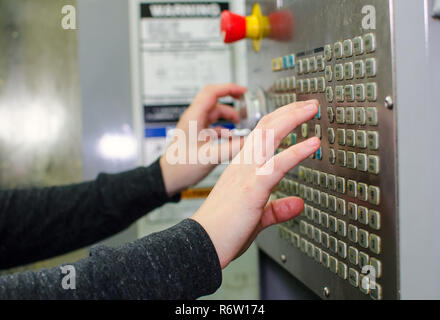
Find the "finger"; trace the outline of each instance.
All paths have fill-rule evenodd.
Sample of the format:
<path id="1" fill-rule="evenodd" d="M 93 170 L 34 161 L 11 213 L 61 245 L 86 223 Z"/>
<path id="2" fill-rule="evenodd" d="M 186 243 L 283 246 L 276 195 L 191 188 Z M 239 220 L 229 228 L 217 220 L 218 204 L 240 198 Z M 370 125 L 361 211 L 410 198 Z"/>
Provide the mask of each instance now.
<path id="1" fill-rule="evenodd" d="M 291 104 L 281 108 L 282 110 L 279 112 L 275 112 L 271 114 L 259 124 L 258 128 L 271 129 L 275 129 L 275 146 L 277 147 L 283 138 L 293 131 L 299 125 L 308 121 L 315 117 L 318 111 L 318 106 L 314 103 L 307 104 Z"/>
<path id="2" fill-rule="evenodd" d="M 232 107 L 228 105 L 217 103 L 214 109 L 211 109 L 210 114 L 209 112 L 208 118 L 209 124 L 216 122 L 220 119 L 223 119 L 232 121 L 236 123 L 239 122 L 239 114 L 237 110 L 236 110 Z"/>
<path id="3" fill-rule="evenodd" d="M 301 198 L 293 197 L 279 199 L 268 203 L 265 208 L 259 223 L 249 238 L 240 250 L 236 257 L 241 256 L 249 247 L 253 242 L 260 232 L 266 228 L 272 225 L 284 222 L 292 219 L 298 216 L 304 209 L 304 202 Z"/>
<path id="4" fill-rule="evenodd" d="M 247 90 L 247 88 L 236 84 L 229 83 L 229 84 L 208 85 L 204 88 L 195 99 L 195 104 L 200 104 L 205 112 L 210 111 L 216 104 L 218 99 L 222 97 L 230 96 L 237 99 L 241 97 Z"/>
<path id="5" fill-rule="evenodd" d="M 319 138 L 314 137 L 288 148 L 280 153 L 274 156 L 261 167 L 262 172 L 269 172 L 272 174 L 268 175 L 268 180 L 267 182 L 271 188 L 277 184 L 287 173 L 289 171 L 298 164 L 309 157 L 319 149 L 321 142 Z"/>

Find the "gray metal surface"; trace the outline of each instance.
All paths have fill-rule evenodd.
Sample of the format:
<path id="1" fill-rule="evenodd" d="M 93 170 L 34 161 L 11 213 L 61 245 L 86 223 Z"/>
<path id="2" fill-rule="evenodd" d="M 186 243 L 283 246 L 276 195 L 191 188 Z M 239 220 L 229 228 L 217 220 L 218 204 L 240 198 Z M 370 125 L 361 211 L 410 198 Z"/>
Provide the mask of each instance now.
<path id="1" fill-rule="evenodd" d="M 319 98 L 322 108 L 322 120 L 309 122 L 309 135 L 313 135 L 314 124 L 321 124 L 323 133 L 322 145 L 323 151 L 323 161 L 307 159 L 300 165 L 367 184 L 381 187 L 381 203 L 377 207 L 347 196 L 319 188 L 320 190 L 344 199 L 346 203 L 351 202 L 378 210 L 381 214 L 382 226 L 379 232 L 355 222 L 350 221 L 347 216 L 335 216 L 337 218 L 378 235 L 382 238 L 382 253 L 377 257 L 383 264 L 383 277 L 377 281 L 383 288 L 383 299 L 394 299 L 399 297 L 397 253 L 397 218 L 396 205 L 397 201 L 396 152 L 396 120 L 395 111 L 398 105 L 392 111 L 383 107 L 387 95 L 394 97 L 390 8 L 390 2 L 379 0 L 373 1 L 349 0 L 310 0 L 307 1 L 284 2 L 284 6 L 294 14 L 296 29 L 294 42 L 282 43 L 265 40 L 259 54 L 248 52 L 248 63 L 250 87 L 262 86 L 267 90 L 271 90 L 276 79 L 296 75 L 295 71 L 270 72 L 271 59 L 293 53 L 303 52 L 372 32 L 376 34 L 377 48 L 375 53 L 367 57 L 376 57 L 378 68 L 377 76 L 374 80 L 348 81 L 338 81 L 338 85 L 372 82 L 378 82 L 378 96 L 377 103 L 327 103 L 325 94 L 298 95 L 299 100 Z M 366 151 L 356 148 L 332 146 L 336 151 L 340 149 L 371 154 L 380 155 L 381 171 L 378 176 L 329 164 L 328 151 L 327 129 L 329 125 L 327 118 L 327 106 L 338 107 L 354 106 L 376 107 L 379 113 L 379 127 L 352 126 L 331 124 L 333 128 L 357 129 L 378 131 L 380 135 L 380 147 L 378 152 Z M 323 290 L 325 286 L 330 289 L 330 299 L 364 299 L 369 297 L 350 285 L 347 280 L 343 280 L 280 238 L 277 228 L 270 228 L 257 239 L 261 249 L 277 261 L 292 274 L 324 299 Z M 377 17 L 377 30 L 362 30 L 362 9 L 364 5 L 375 5 Z M 274 10 L 276 1 L 262 1 L 263 13 L 268 14 Z M 323 76 L 323 72 L 305 76 L 297 76 L 298 79 Z M 298 181 L 296 169 L 288 174 L 289 179 Z M 361 269 L 350 264 L 347 259 L 337 258 L 358 271 Z M 367 249 L 354 245 L 371 256 L 376 256 Z M 300 235 L 298 223 L 294 223 L 293 231 Z M 284 264 L 279 260 L 282 253 L 288 258 Z M 336 237 L 351 245 L 348 238 Z M 357 58 L 341 59 L 341 62 L 353 61 Z M 331 63 L 334 71 L 335 59 Z M 296 222 L 306 218 L 300 217 Z M 332 82 L 333 90 L 336 81 Z M 302 136 L 297 129 L 298 137 Z M 307 53 L 305 57 L 313 56 Z M 331 253 L 328 248 L 324 251 Z"/>
<path id="2" fill-rule="evenodd" d="M 124 155 L 125 142 L 132 144 L 131 140 L 136 141 L 133 125 L 131 90 L 130 40 L 129 27 L 128 2 L 124 0 L 78 0 L 78 16 L 79 28 L 78 33 L 80 78 L 83 130 L 83 179 L 94 179 L 99 172 L 115 173 L 136 167 L 137 153 L 128 152 Z M 115 245 L 136 239 L 138 234 L 134 224 L 131 228 L 108 240 L 106 244 Z M 103 140 L 105 145 L 109 149 L 107 154 L 103 148 Z"/>
<path id="3" fill-rule="evenodd" d="M 440 225 L 440 217 L 438 205 L 438 180 L 440 182 L 438 138 L 440 111 L 440 62 L 440 20 L 432 18 L 433 1 L 402 1 L 396 0 L 394 9 L 395 25 L 396 71 L 396 85 L 398 112 L 399 173 L 399 203 L 401 299 L 440 299 L 440 240 L 438 236 L 438 229 Z"/>

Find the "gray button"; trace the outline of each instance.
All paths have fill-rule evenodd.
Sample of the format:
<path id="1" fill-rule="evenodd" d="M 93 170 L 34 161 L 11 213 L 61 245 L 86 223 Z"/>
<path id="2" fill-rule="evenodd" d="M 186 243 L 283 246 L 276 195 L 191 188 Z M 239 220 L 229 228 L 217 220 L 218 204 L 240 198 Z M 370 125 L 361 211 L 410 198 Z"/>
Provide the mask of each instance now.
<path id="1" fill-rule="evenodd" d="M 368 197 L 368 186 L 364 183 L 358 183 L 358 199 L 363 201 L 367 201 Z"/>
<path id="2" fill-rule="evenodd" d="M 321 260 L 322 250 L 317 247 L 315 247 L 314 254 L 314 258 L 316 262 L 321 263 Z"/>
<path id="3" fill-rule="evenodd" d="M 338 260 L 335 258 L 331 256 L 330 255 L 329 262 L 329 267 L 330 271 L 336 274 L 338 273 Z"/>
<path id="4" fill-rule="evenodd" d="M 371 53 L 375 51 L 376 49 L 376 42 L 375 37 L 373 33 L 369 33 L 364 36 L 364 41 L 365 49 L 366 53 Z"/>
<path id="5" fill-rule="evenodd" d="M 341 220 L 338 220 L 337 223 L 337 231 L 338 235 L 340 235 L 342 237 L 346 237 L 346 225 L 345 221 Z"/>
<path id="6" fill-rule="evenodd" d="M 310 224 L 308 224 L 307 227 L 307 236 L 309 239 L 313 239 L 314 233 L 314 226 Z"/>
<path id="7" fill-rule="evenodd" d="M 338 165 L 342 167 L 345 167 L 347 165 L 347 161 L 346 152 L 343 150 L 338 150 L 337 157 Z M 340 130 L 344 130 L 342 129 L 337 129 Z"/>
<path id="8" fill-rule="evenodd" d="M 369 265 L 369 255 L 363 252 L 359 252 L 359 267 L 362 268 L 367 265 Z"/>
<path id="9" fill-rule="evenodd" d="M 337 197 L 330 195 L 328 201 L 329 199 L 328 206 L 329 210 L 333 212 L 336 212 L 336 198 Z"/>
<path id="10" fill-rule="evenodd" d="M 344 146 L 346 141 L 345 140 L 345 129 L 337 129 L 337 141 L 339 145 Z"/>
<path id="11" fill-rule="evenodd" d="M 366 121 L 366 113 L 365 108 L 361 107 L 357 107 L 359 108 L 356 108 L 356 124 L 359 125 L 365 125 Z"/>
<path id="12" fill-rule="evenodd" d="M 366 69 L 366 73 L 367 77 L 375 77 L 377 72 L 376 67 L 376 59 L 374 58 L 370 58 L 366 60 L 365 65 Z"/>
<path id="13" fill-rule="evenodd" d="M 377 84 L 375 83 L 367 83 L 366 86 L 366 96 L 368 101 L 373 102 L 377 100 Z"/>
<path id="14" fill-rule="evenodd" d="M 329 248 L 332 252 L 337 253 L 337 239 L 335 237 L 331 236 L 329 238 Z"/>
<path id="15" fill-rule="evenodd" d="M 346 101 L 351 102 L 353 102 L 355 98 L 354 87 L 353 85 L 346 85 L 344 89 L 345 97 Z"/>
<path id="16" fill-rule="evenodd" d="M 320 229 L 316 228 L 314 230 L 314 240 L 319 243 L 321 243 L 321 234 L 322 234 Z"/>
<path id="17" fill-rule="evenodd" d="M 381 253 L 381 238 L 378 236 L 374 234 L 370 234 L 369 241 L 369 245 L 370 251 L 371 251 L 377 255 Z"/>
<path id="18" fill-rule="evenodd" d="M 379 157 L 374 155 L 369 155 L 368 158 L 368 172 L 374 174 L 379 174 L 380 168 Z"/>
<path id="19" fill-rule="evenodd" d="M 323 172 L 320 172 L 320 186 L 324 188 L 327 188 L 327 174 Z"/>
<path id="20" fill-rule="evenodd" d="M 354 147 L 356 143 L 355 138 L 355 131 L 350 129 L 346 131 L 346 145 L 350 147 Z"/>
<path id="21" fill-rule="evenodd" d="M 336 64 L 335 67 L 335 79 L 338 81 L 342 81 L 344 78 L 344 69 L 342 64 Z"/>
<path id="22" fill-rule="evenodd" d="M 378 187 L 374 186 L 369 186 L 368 189 L 368 202 L 374 205 L 379 205 L 380 203 L 380 190 Z"/>
<path id="23" fill-rule="evenodd" d="M 380 230 L 381 226 L 381 217 L 379 212 L 375 210 L 369 210 L 369 225 L 372 229 L 379 230 Z"/>
<path id="24" fill-rule="evenodd" d="M 334 96 L 333 92 L 333 88 L 331 87 L 327 87 L 326 90 L 326 98 L 328 102 L 333 102 Z"/>
<path id="25" fill-rule="evenodd" d="M 300 221 L 300 233 L 304 235 L 307 233 L 307 226 L 308 224 L 304 221 Z"/>
<path id="26" fill-rule="evenodd" d="M 324 48 L 324 56 L 327 61 L 331 61 L 332 59 L 333 54 L 331 45 L 326 45 Z"/>
<path id="27" fill-rule="evenodd" d="M 347 247 L 346 243 L 342 242 L 344 241 L 339 240 L 338 243 L 338 254 L 340 257 L 345 259 L 347 256 Z"/>
<path id="28" fill-rule="evenodd" d="M 303 138 L 307 138 L 308 136 L 308 125 L 309 124 L 305 123 L 301 125 L 301 134 Z"/>
<path id="29" fill-rule="evenodd" d="M 317 70 L 317 62 L 315 57 L 312 57 L 308 59 L 309 68 L 309 72 L 316 72 Z"/>
<path id="30" fill-rule="evenodd" d="M 379 148 L 379 133 L 376 131 L 368 131 L 367 135 L 368 141 L 368 148 L 371 150 L 378 150 Z"/>
<path id="31" fill-rule="evenodd" d="M 358 239 L 358 229 L 357 227 L 353 225 L 349 225 L 348 228 L 348 237 L 351 242 L 356 243 L 357 243 Z"/>
<path id="32" fill-rule="evenodd" d="M 304 79 L 303 82 L 303 87 L 304 93 L 310 93 L 311 90 L 310 79 Z"/>
<path id="33" fill-rule="evenodd" d="M 345 209 L 346 211 L 345 200 L 343 199 L 337 198 L 336 203 L 336 210 L 337 214 L 341 215 L 345 215 L 346 213 Z"/>
<path id="34" fill-rule="evenodd" d="M 317 79 L 318 83 L 318 92 L 322 93 L 325 92 L 326 85 L 325 80 L 323 77 L 320 77 Z"/>
<path id="35" fill-rule="evenodd" d="M 359 171 L 366 172 L 367 170 L 367 156 L 366 154 L 358 153 L 357 156 L 357 168 Z"/>
<path id="36" fill-rule="evenodd" d="M 364 102 L 365 100 L 365 86 L 362 84 L 357 84 L 355 88 L 355 91 L 356 101 L 360 102 Z"/>
<path id="37" fill-rule="evenodd" d="M 309 242 L 307 245 L 307 255 L 311 258 L 315 257 L 314 256 L 314 252 L 315 246 L 314 247 L 313 243 Z"/>
<path id="38" fill-rule="evenodd" d="M 353 39 L 353 43 L 354 53 L 356 55 L 360 55 L 364 53 L 364 43 L 362 37 L 356 37 Z"/>
<path id="39" fill-rule="evenodd" d="M 303 70 L 304 65 L 303 64 L 303 60 L 299 60 L 298 63 L 298 65 L 297 74 L 300 75 L 304 73 L 304 68 Z"/>
<path id="40" fill-rule="evenodd" d="M 337 102 L 343 102 L 344 100 L 344 87 L 342 86 L 336 86 L 335 89 L 335 97 Z"/>
<path id="41" fill-rule="evenodd" d="M 316 126 L 315 124 L 315 136 L 319 138 L 320 140 L 322 137 L 322 132 L 321 125 L 317 124 Z"/>
<path id="42" fill-rule="evenodd" d="M 347 153 L 347 167 L 351 169 L 356 169 L 357 164 L 356 153 L 349 151 Z"/>
<path id="43" fill-rule="evenodd" d="M 303 80 L 297 80 L 296 85 L 296 89 L 298 94 L 300 94 L 304 92 Z"/>
<path id="44" fill-rule="evenodd" d="M 318 83 L 317 78 L 314 78 L 310 79 L 310 91 L 313 93 L 317 93 L 318 89 Z"/>
<path id="45" fill-rule="evenodd" d="M 358 236 L 359 241 L 359 245 L 364 248 L 368 248 L 369 244 L 369 235 L 368 231 L 361 229 L 359 229 Z"/>
<path id="46" fill-rule="evenodd" d="M 319 205 L 320 203 L 320 191 L 315 189 L 314 191 L 313 189 L 313 200 L 314 204 Z"/>
<path id="47" fill-rule="evenodd" d="M 343 46 L 341 42 L 336 42 L 334 45 L 334 50 L 335 58 L 337 59 L 341 59 L 343 56 Z"/>
<path id="48" fill-rule="evenodd" d="M 336 155 L 335 150 L 331 148 L 329 151 L 329 160 L 330 164 L 335 164 L 336 162 Z"/>
<path id="49" fill-rule="evenodd" d="M 376 126 L 378 123 L 378 113 L 376 108 L 370 107 L 368 107 L 366 112 L 367 116 L 367 124 L 371 126 Z"/>
<path id="50" fill-rule="evenodd" d="M 369 221 L 368 216 L 368 209 L 366 207 L 360 206 L 358 208 L 358 220 L 361 224 L 368 225 Z"/>
<path id="51" fill-rule="evenodd" d="M 320 204 L 322 208 L 327 209 L 328 207 L 328 194 L 324 192 L 321 192 L 320 195 Z"/>
<path id="52" fill-rule="evenodd" d="M 335 191 L 336 189 L 336 176 L 334 175 L 328 175 L 328 186 L 331 191 Z"/>
<path id="53" fill-rule="evenodd" d="M 336 122 L 339 124 L 344 124 L 345 122 L 345 109 L 343 107 L 340 107 L 336 108 Z"/>
<path id="54" fill-rule="evenodd" d="M 333 71 L 331 66 L 330 65 L 325 67 L 325 79 L 329 82 L 331 82 L 333 79 Z"/>
<path id="55" fill-rule="evenodd" d="M 356 181 L 352 180 L 348 180 L 347 183 L 347 192 L 350 197 L 356 198 L 357 194 L 357 185 Z"/>
<path id="56" fill-rule="evenodd" d="M 351 57 L 353 54 L 353 45 L 352 40 L 348 39 L 343 42 L 343 49 L 344 57 Z"/>
<path id="57" fill-rule="evenodd" d="M 359 285 L 359 272 L 352 268 L 350 268 L 348 274 L 348 278 L 349 282 L 353 287 L 357 288 Z"/>
<path id="58" fill-rule="evenodd" d="M 306 239 L 302 238 L 300 244 L 300 250 L 304 253 L 308 252 L 307 251 L 307 249 L 308 241 Z"/>
<path id="59" fill-rule="evenodd" d="M 354 64 L 354 74 L 357 79 L 361 79 L 365 77 L 365 65 L 363 61 L 361 60 L 356 60 Z"/>
<path id="60" fill-rule="evenodd" d="M 321 257 L 321 264 L 326 268 L 330 267 L 329 266 L 329 254 L 323 251 L 322 250 Z"/>
<path id="61" fill-rule="evenodd" d="M 337 231 L 337 221 L 335 217 L 329 216 L 329 230 L 334 233 L 338 232 Z"/>
<path id="62" fill-rule="evenodd" d="M 382 265 L 381 261 L 377 259 L 372 257 L 370 260 L 370 265 L 375 269 L 376 273 L 376 278 L 381 278 L 382 274 Z"/>
<path id="63" fill-rule="evenodd" d="M 302 68 L 303 72 L 307 74 L 308 72 L 309 74 L 309 66 L 308 59 L 304 59 L 300 62 L 302 63 Z"/>
<path id="64" fill-rule="evenodd" d="M 329 123 L 333 123 L 334 121 L 335 115 L 332 107 L 328 107 L 327 110 L 328 119 Z"/>
<path id="65" fill-rule="evenodd" d="M 355 123 L 355 109 L 352 107 L 347 107 L 346 110 L 346 123 L 350 125 L 356 124 Z"/>
<path id="66" fill-rule="evenodd" d="M 344 64 L 344 76 L 346 80 L 352 80 L 354 76 L 354 67 L 353 62 L 349 62 Z"/>
<path id="67" fill-rule="evenodd" d="M 329 217 L 327 213 L 321 212 L 321 223 L 320 223 L 323 227 L 328 228 L 329 224 L 329 220 L 328 222 Z"/>
<path id="68" fill-rule="evenodd" d="M 374 290 L 372 287 L 370 294 L 370 297 L 374 300 L 381 300 L 383 296 L 382 295 L 382 289 L 381 285 L 376 283 Z"/>
<path id="69" fill-rule="evenodd" d="M 356 221 L 357 219 L 357 205 L 354 203 L 349 202 L 347 208 L 348 212 L 348 216 L 351 220 Z"/>
<path id="70" fill-rule="evenodd" d="M 323 70 L 324 72 L 325 64 L 324 57 L 321 55 L 320 55 L 316 57 L 316 62 L 318 71 L 322 72 Z"/>
<path id="71" fill-rule="evenodd" d="M 355 247 L 351 247 L 351 245 L 348 250 L 348 254 L 349 262 L 353 264 L 353 265 L 357 265 L 359 261 L 359 252 Z"/>
<path id="72" fill-rule="evenodd" d="M 367 135 L 366 131 L 360 130 L 356 132 L 356 146 L 359 148 L 365 149 L 367 146 Z"/>

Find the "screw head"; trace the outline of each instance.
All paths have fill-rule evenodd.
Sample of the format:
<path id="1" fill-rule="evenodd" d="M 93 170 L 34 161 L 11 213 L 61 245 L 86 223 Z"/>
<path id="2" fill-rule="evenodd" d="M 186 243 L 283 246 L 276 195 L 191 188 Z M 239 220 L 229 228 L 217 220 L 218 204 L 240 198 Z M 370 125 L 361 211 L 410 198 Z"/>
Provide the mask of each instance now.
<path id="1" fill-rule="evenodd" d="M 323 294 L 327 299 L 330 295 L 330 289 L 328 287 L 324 287 L 323 290 Z"/>
<path id="2" fill-rule="evenodd" d="M 287 259 L 286 255 L 282 254 L 281 253 L 281 257 L 280 257 L 282 262 L 284 263 L 288 260 Z"/>
<path id="3" fill-rule="evenodd" d="M 393 107 L 393 100 L 391 96 L 387 96 L 385 99 L 385 100 L 384 104 L 387 109 L 392 109 Z"/>

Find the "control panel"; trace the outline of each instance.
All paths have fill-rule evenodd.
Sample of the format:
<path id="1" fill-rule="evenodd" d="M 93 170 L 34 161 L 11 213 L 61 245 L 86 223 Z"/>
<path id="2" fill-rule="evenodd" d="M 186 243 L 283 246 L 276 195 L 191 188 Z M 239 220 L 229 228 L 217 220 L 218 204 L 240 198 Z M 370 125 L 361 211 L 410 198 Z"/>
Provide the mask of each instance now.
<path id="1" fill-rule="evenodd" d="M 281 8 L 278 1 L 260 1 L 261 11 L 267 15 L 280 10 L 292 12 L 295 30 L 292 40 L 282 42 L 265 38 L 258 53 L 249 50 L 248 57 L 249 81 L 251 87 L 263 87 L 275 108 L 297 101 L 316 99 L 321 103 L 316 118 L 303 124 L 284 139 L 278 152 L 313 136 L 322 139 L 321 149 L 287 174 L 274 190 L 272 199 L 294 196 L 301 197 L 305 203 L 304 212 L 295 219 L 264 231 L 257 240 L 259 247 L 294 276 L 324 299 L 399 299 L 398 263 L 396 119 L 394 102 L 392 24 L 390 13 L 393 1 L 373 0 L 299 0 L 285 1 Z"/>

